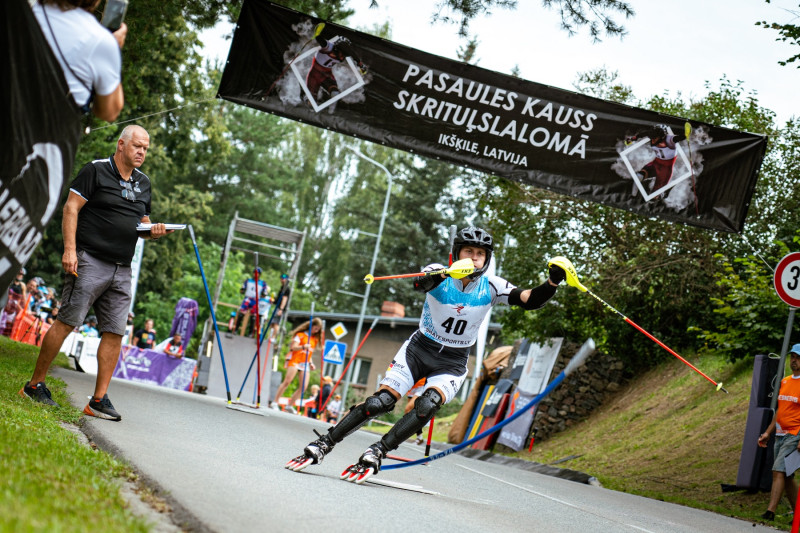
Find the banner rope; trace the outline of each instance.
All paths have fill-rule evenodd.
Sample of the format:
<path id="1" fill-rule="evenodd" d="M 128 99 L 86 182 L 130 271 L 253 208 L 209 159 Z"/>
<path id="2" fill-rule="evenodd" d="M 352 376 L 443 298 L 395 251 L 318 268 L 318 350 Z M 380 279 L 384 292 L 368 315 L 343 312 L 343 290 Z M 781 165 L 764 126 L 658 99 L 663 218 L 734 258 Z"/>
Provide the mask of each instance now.
<path id="1" fill-rule="evenodd" d="M 160 115 L 184 108 L 189 106 L 203 104 L 217 99 L 216 96 L 208 99 L 195 102 L 191 102 L 169 109 L 145 115 L 122 121 L 118 121 L 107 125 L 95 128 L 88 128 L 87 134 L 99 130 L 114 126 L 136 121 L 142 119 Z"/>

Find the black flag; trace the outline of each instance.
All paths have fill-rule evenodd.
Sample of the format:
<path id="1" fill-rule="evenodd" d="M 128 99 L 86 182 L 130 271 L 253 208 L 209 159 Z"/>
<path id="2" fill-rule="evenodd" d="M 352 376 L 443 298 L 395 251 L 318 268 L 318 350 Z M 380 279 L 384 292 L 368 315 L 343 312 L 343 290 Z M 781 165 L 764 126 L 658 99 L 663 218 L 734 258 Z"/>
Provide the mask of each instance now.
<path id="1" fill-rule="evenodd" d="M 0 70 L 3 74 L 0 84 L 0 130 L 2 137 L 0 156 L 0 289 L 4 294 L 22 264 L 26 262 L 41 240 L 43 230 L 58 206 L 63 186 L 71 171 L 80 136 L 80 112 L 69 93 L 64 75 L 41 30 L 26 0 L 6 0 L 0 3 L 0 21 L 3 45 L 0 49 Z"/>

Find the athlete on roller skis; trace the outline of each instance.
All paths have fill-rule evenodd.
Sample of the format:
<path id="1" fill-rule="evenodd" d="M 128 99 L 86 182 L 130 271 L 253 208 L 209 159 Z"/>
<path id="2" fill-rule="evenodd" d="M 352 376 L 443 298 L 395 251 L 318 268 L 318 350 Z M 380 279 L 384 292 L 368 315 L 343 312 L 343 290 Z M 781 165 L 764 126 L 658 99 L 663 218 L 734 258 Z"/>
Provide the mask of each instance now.
<path id="1" fill-rule="evenodd" d="M 285 467 L 298 472 L 311 464 L 318 464 L 340 442 L 373 418 L 392 411 L 397 401 L 421 378 L 427 377 L 424 391 L 417 399 L 413 410 L 406 414 L 379 441 L 367 448 L 358 461 L 344 470 L 340 478 L 360 484 L 380 471 L 382 459 L 427 424 L 441 406 L 454 398 L 466 378 L 469 350 L 476 340 L 481 323 L 490 309 L 497 304 L 518 306 L 528 310 L 541 308 L 556 292 L 558 284 L 566 278 L 565 270 L 554 264 L 550 266 L 548 280 L 534 289 L 519 289 L 501 277 L 485 275 L 493 252 L 493 240 L 487 231 L 476 227 L 467 227 L 458 232 L 453 244 L 453 258 L 460 260 L 470 258 L 476 271 L 461 280 L 439 275 L 414 278 L 414 289 L 427 293 L 419 327 L 398 351 L 377 392 L 349 411 L 338 423 L 305 447 L 303 454 L 288 462 Z M 445 269 L 442 265 L 432 264 L 424 267 L 423 272 Z"/>

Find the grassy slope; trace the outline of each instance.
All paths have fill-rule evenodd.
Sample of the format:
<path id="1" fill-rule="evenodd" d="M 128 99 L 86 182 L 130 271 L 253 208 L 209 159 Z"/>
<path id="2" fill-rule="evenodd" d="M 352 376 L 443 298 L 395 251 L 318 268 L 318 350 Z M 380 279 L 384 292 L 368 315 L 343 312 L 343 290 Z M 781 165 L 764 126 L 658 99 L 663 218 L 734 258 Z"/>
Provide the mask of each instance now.
<path id="1" fill-rule="evenodd" d="M 119 491 L 119 477 L 129 474 L 129 470 L 110 456 L 81 445 L 75 435 L 60 426 L 61 421 L 77 425 L 82 416 L 80 411 L 69 405 L 63 381 L 51 377 L 48 381 L 54 400 L 62 406 L 57 409 L 48 408 L 19 396 L 18 391 L 30 376 L 38 352 L 37 348 L 13 342 L 0 336 L 0 532 L 55 531 L 117 531 L 122 532 L 147 531 L 147 525 L 128 511 Z M 66 364 L 65 356 L 59 355 L 61 365 Z"/>

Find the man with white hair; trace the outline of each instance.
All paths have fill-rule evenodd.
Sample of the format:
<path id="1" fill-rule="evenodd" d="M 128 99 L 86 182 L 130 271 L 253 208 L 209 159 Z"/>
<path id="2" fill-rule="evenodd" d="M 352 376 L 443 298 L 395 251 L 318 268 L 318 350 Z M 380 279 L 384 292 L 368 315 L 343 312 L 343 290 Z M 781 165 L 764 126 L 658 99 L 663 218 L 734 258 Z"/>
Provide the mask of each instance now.
<path id="1" fill-rule="evenodd" d="M 62 264 L 65 274 L 61 308 L 55 321 L 45 335 L 31 380 L 23 386 L 19 394 L 48 405 L 57 406 L 45 384 L 46 374 L 68 334 L 81 324 L 93 305 L 102 339 L 97 351 L 98 369 L 94 395 L 83 411 L 87 415 L 118 421 L 121 417 L 108 398 L 107 391 L 120 351 L 131 302 L 131 263 L 138 237 L 157 239 L 167 233 L 164 224 L 154 224 L 148 234 L 137 233 L 137 223 L 150 223 L 151 203 L 151 180 L 139 170 L 145 159 L 150 142 L 149 135 L 141 126 L 131 125 L 124 129 L 117 142 L 116 151 L 111 157 L 86 164 L 71 184 L 69 195 L 64 207 L 62 229 L 64 245 Z"/>

